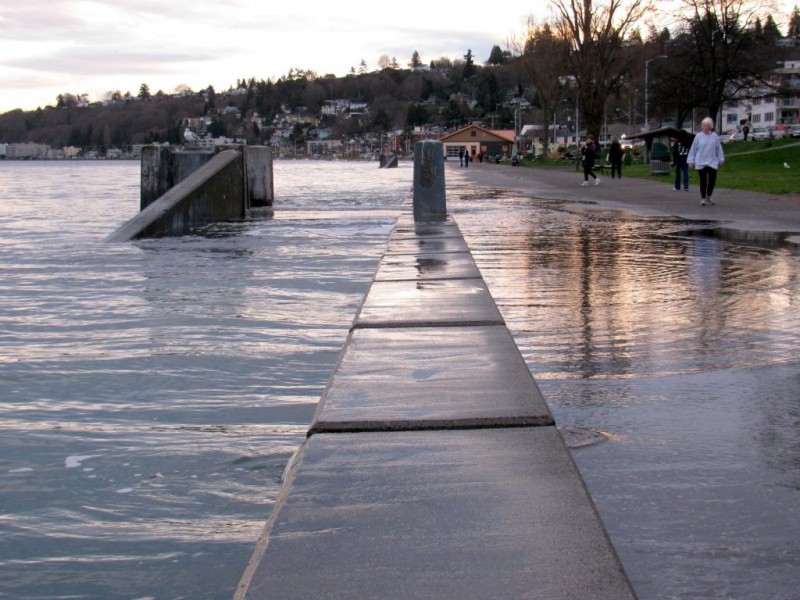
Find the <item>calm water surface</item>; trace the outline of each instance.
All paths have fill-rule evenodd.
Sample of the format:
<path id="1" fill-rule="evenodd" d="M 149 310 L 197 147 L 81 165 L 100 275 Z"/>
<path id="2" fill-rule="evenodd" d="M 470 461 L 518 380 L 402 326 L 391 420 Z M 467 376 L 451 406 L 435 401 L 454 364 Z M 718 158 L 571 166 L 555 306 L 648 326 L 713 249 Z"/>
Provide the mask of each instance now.
<path id="1" fill-rule="evenodd" d="M 379 172 L 374 164 L 276 163 L 277 218 L 211 227 L 199 236 L 111 245 L 101 240 L 138 209 L 138 165 L 134 163 L 0 163 L 0 598 L 230 598 L 271 508 L 285 464 L 303 436 L 411 182 L 411 167 Z M 566 210 L 562 204 L 462 186 L 454 173 L 450 180 L 450 206 L 560 426 L 601 431 L 609 441 L 577 450 L 575 457 L 641 598 L 797 598 L 800 568 L 800 307 L 800 255 L 779 243 L 732 243 L 702 234 L 711 225 Z"/>

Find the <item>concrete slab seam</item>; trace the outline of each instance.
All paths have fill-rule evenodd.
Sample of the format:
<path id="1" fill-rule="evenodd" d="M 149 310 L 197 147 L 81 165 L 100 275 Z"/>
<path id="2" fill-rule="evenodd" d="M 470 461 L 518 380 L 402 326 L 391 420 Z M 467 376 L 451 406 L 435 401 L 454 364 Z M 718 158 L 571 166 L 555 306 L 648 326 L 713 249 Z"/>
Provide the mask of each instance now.
<path id="1" fill-rule="evenodd" d="M 428 321 L 418 321 L 388 322 L 374 322 L 356 323 L 349 329 L 352 331 L 359 329 L 383 329 L 406 328 L 471 327 L 505 326 L 506 322 L 502 319 L 452 321 L 446 322 Z"/>
<path id="2" fill-rule="evenodd" d="M 427 431 L 449 431 L 495 429 L 510 429 L 555 426 L 555 420 L 551 417 L 501 417 L 469 418 L 461 420 L 446 419 L 426 421 L 364 421 L 318 422 L 309 429 L 306 437 L 309 438 L 316 434 L 376 433 Z"/>

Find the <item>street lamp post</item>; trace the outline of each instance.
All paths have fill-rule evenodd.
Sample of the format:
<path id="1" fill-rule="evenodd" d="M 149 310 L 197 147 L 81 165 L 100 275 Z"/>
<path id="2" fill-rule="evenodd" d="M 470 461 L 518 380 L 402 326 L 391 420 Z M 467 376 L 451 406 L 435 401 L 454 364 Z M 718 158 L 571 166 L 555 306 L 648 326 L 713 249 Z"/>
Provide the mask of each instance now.
<path id="1" fill-rule="evenodd" d="M 648 96 L 649 64 L 653 61 L 658 59 L 667 58 L 667 55 L 660 55 L 646 60 L 645 65 L 645 90 L 644 121 L 644 128 L 645 130 L 649 129 L 648 118 Z"/>
<path id="2" fill-rule="evenodd" d="M 514 138 L 516 149 L 516 154 L 519 155 L 520 153 L 520 142 L 519 138 L 520 128 L 520 124 L 519 114 L 521 109 L 517 107 L 514 111 L 514 131 L 515 133 Z"/>

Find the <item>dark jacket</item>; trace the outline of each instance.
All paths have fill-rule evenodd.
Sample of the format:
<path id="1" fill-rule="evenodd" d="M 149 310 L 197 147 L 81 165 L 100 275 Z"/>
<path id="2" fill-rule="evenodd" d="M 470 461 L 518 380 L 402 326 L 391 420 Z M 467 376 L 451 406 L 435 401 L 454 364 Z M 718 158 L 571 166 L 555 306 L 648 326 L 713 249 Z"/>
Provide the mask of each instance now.
<path id="1" fill-rule="evenodd" d="M 690 145 L 687 145 L 686 141 L 679 140 L 674 143 L 672 150 L 672 156 L 673 164 L 682 164 L 686 162 L 690 149 Z"/>
<path id="2" fill-rule="evenodd" d="M 593 167 L 596 161 L 597 151 L 597 145 L 593 142 L 588 142 L 583 150 L 583 156 L 584 164 L 588 165 Z"/>
<path id="3" fill-rule="evenodd" d="M 621 162 L 624 154 L 620 141 L 615 141 L 610 144 L 609 150 L 609 162 L 614 163 Z"/>

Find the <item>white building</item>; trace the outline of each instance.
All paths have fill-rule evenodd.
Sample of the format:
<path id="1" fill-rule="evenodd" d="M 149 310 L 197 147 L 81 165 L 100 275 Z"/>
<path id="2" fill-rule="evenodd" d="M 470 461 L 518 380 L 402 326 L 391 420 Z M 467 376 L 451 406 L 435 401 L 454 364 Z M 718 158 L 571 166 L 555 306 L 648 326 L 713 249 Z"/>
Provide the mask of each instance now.
<path id="1" fill-rule="evenodd" d="M 752 127 L 766 127 L 772 129 L 781 129 L 787 126 L 800 123 L 800 60 L 784 61 L 783 67 L 774 70 L 772 85 L 743 93 L 740 99 L 728 102 L 723 106 L 720 131 L 725 132 L 738 131 L 743 123 L 749 122 Z"/>
<path id="2" fill-rule="evenodd" d="M 6 156 L 9 159 L 16 159 L 20 160 L 27 159 L 47 159 L 51 149 L 49 145 L 30 143 L 16 143 L 7 145 Z"/>

